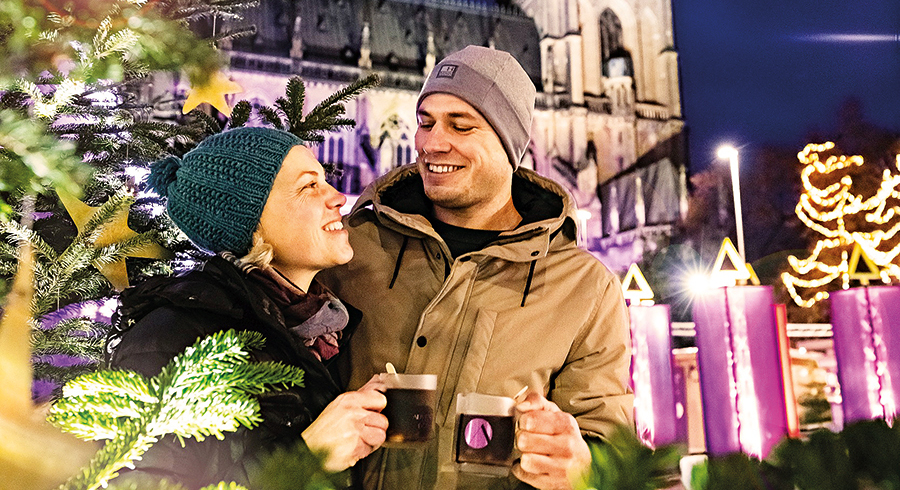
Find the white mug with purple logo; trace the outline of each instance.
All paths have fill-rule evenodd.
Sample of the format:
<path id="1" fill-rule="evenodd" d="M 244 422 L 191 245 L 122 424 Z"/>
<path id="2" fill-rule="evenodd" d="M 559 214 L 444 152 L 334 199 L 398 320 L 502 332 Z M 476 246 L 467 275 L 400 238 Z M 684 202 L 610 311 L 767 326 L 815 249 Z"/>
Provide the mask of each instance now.
<path id="1" fill-rule="evenodd" d="M 514 459 L 515 417 L 515 399 L 508 397 L 487 395 L 476 393 L 459 393 L 457 397 L 456 409 L 457 421 L 455 452 L 457 462 L 461 471 L 506 475 Z"/>

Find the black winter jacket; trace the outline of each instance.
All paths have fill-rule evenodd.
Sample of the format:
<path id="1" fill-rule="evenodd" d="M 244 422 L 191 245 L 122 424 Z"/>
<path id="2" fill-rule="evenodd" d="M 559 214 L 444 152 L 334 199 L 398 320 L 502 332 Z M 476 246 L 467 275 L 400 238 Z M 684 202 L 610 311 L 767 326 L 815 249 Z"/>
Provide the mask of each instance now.
<path id="1" fill-rule="evenodd" d="M 304 369 L 304 386 L 259 395 L 263 423 L 252 430 L 242 428 L 234 433 L 227 433 L 223 442 L 212 437 L 200 442 L 186 439 L 184 448 L 173 436 L 167 436 L 151 447 L 132 473 L 178 481 L 190 488 L 197 488 L 222 481 L 247 484 L 247 472 L 262 452 L 297 443 L 301 433 L 347 385 L 340 374 L 344 356 L 340 354 L 322 363 L 286 329 L 281 312 L 261 288 L 247 278 L 237 267 L 220 257 L 212 257 L 202 268 L 177 278 L 152 278 L 121 293 L 120 307 L 113 318 L 113 328 L 107 340 L 107 362 L 109 367 L 133 370 L 148 377 L 155 376 L 171 359 L 201 338 L 223 330 L 252 330 L 262 333 L 266 340 L 263 349 L 250 352 L 254 361 L 276 361 Z M 360 318 L 359 312 L 349 307 L 350 321 L 342 336 L 341 347 L 345 344 Z"/>

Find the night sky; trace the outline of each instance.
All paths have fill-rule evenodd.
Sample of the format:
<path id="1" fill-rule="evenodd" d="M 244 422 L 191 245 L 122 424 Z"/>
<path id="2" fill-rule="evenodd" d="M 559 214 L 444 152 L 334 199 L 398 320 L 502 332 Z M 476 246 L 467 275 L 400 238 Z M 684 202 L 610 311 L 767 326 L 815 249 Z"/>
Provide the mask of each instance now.
<path id="1" fill-rule="evenodd" d="M 900 0 L 673 0 L 676 49 L 679 54 L 683 114 L 688 128 L 691 169 L 696 172 L 716 162 L 715 151 L 720 144 L 729 143 L 738 148 L 755 149 L 771 144 L 793 146 L 799 151 L 808 141 L 804 138 L 813 130 L 827 133 L 837 126 L 839 107 L 850 97 L 858 97 L 866 120 L 880 127 L 900 133 Z"/>

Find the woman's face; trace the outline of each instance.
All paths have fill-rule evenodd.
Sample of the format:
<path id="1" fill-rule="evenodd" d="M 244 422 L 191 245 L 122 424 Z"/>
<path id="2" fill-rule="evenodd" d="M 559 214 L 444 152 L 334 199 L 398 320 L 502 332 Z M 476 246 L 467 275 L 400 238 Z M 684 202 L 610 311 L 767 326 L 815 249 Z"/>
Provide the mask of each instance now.
<path id="1" fill-rule="evenodd" d="M 326 182 L 323 168 L 309 149 L 303 146 L 295 146 L 289 151 L 275 179 L 260 220 L 260 232 L 264 240 L 273 247 L 274 258 L 270 264 L 305 291 L 317 272 L 326 268 L 347 263 L 354 256 L 348 240 L 348 235 L 341 223 L 340 209 L 346 202 L 346 197 Z"/>

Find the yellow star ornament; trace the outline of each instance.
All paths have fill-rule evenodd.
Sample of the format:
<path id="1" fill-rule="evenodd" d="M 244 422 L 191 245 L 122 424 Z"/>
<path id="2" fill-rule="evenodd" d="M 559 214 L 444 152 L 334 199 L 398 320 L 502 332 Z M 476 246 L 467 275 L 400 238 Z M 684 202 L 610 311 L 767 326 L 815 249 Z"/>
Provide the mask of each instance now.
<path id="1" fill-rule="evenodd" d="M 221 72 L 217 71 L 211 75 L 206 83 L 197 87 L 192 86 L 188 92 L 188 96 L 183 107 L 183 113 L 188 113 L 202 103 L 208 103 L 224 114 L 230 116 L 231 110 L 225 98 L 225 95 L 243 92 L 243 88 L 237 83 L 232 81 Z"/>
<path id="2" fill-rule="evenodd" d="M 119 209 L 112 220 L 104 226 L 101 233 L 91 245 L 95 248 L 101 248 L 122 242 L 140 235 L 129 228 L 127 223 L 130 204 Z M 58 193 L 60 200 L 73 220 L 80 234 L 84 232 L 85 226 L 100 208 L 90 206 L 69 194 L 59 191 Z M 117 291 L 121 291 L 129 286 L 125 260 L 123 258 L 111 263 L 97 263 L 93 264 L 110 282 Z M 127 257 L 166 259 L 171 257 L 171 253 L 157 243 L 148 243 L 126 254 Z"/>

